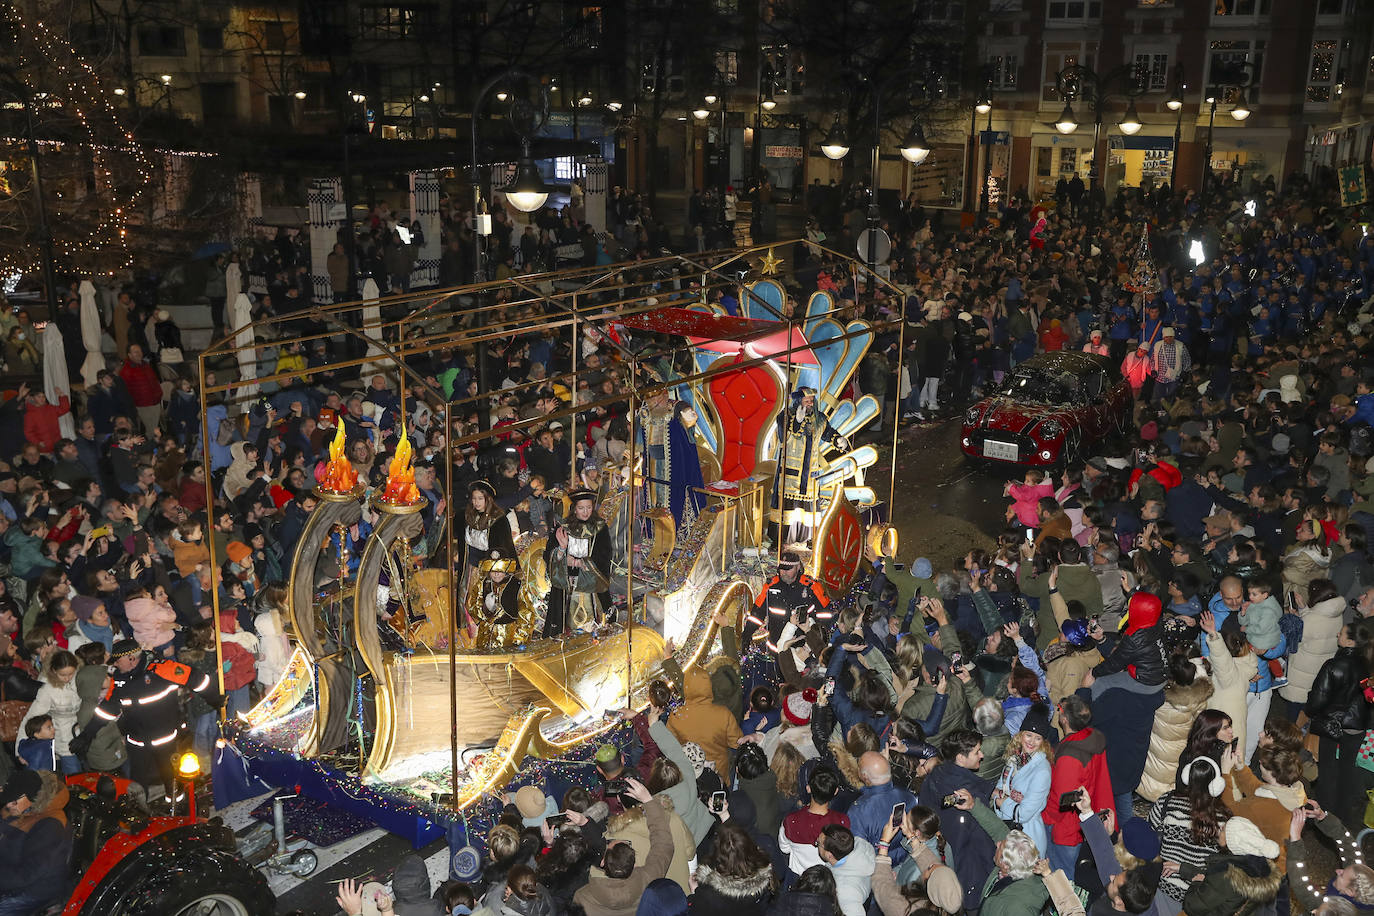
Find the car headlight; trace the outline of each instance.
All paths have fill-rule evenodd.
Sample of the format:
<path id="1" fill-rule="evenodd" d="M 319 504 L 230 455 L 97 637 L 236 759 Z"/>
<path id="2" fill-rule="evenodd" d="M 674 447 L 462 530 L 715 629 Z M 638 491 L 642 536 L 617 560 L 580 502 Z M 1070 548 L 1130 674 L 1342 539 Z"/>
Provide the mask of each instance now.
<path id="1" fill-rule="evenodd" d="M 1041 424 L 1038 430 L 1038 437 L 1043 440 L 1056 439 L 1063 435 L 1064 431 L 1064 427 L 1062 423 L 1055 419 L 1048 419 Z"/>
<path id="2" fill-rule="evenodd" d="M 981 407 L 975 405 L 967 410 L 964 417 L 964 425 L 969 426 L 975 425 L 980 421 L 982 413 Z"/>

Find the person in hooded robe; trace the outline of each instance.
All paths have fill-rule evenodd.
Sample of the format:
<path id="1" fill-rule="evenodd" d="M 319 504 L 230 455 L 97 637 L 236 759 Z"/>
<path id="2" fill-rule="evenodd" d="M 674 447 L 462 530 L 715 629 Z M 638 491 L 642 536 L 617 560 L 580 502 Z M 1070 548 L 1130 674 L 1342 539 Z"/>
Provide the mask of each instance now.
<path id="1" fill-rule="evenodd" d="M 698 421 L 698 414 L 687 401 L 679 401 L 676 406 L 668 428 L 667 455 L 670 489 L 670 508 L 676 524 L 680 528 L 684 522 L 684 516 L 695 517 L 705 507 L 705 495 L 701 491 L 704 485 L 697 445 L 695 428 Z"/>

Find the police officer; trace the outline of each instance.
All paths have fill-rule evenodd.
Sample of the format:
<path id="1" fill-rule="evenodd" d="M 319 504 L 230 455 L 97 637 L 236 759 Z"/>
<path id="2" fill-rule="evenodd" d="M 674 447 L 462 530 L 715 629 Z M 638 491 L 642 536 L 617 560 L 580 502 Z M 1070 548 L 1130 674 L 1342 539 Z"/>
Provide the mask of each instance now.
<path id="1" fill-rule="evenodd" d="M 152 661 L 134 639 L 123 639 L 114 643 L 111 654 L 111 686 L 86 727 L 70 744 L 72 752 L 84 758 L 98 730 L 109 722 L 118 721 L 126 740 L 132 778 L 149 790 L 160 783 L 169 796 L 175 793 L 173 758 L 178 737 L 185 726 L 178 694 L 183 687 L 201 695 L 215 707 L 222 706 L 224 702 L 209 674 L 196 675 L 189 666 L 172 660 Z"/>
<path id="2" fill-rule="evenodd" d="M 816 580 L 801 572 L 801 558 L 794 551 L 787 551 L 782 554 L 777 573 L 762 589 L 747 620 L 743 637 L 745 645 L 749 644 L 759 628 L 765 628 L 767 633 L 767 648 L 774 654 L 780 652 L 788 625 L 799 626 L 799 621 L 809 619 L 827 626 L 833 616 L 823 586 Z"/>

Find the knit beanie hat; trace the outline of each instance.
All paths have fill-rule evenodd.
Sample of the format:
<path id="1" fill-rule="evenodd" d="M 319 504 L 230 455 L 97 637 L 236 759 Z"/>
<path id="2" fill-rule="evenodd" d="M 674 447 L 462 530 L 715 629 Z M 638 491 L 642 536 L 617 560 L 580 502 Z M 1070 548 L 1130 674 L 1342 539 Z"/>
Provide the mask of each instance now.
<path id="1" fill-rule="evenodd" d="M 239 541 L 230 541 L 226 548 L 226 553 L 230 561 L 241 564 L 250 558 L 252 553 L 251 549 L 245 544 Z"/>
<path id="2" fill-rule="evenodd" d="M 1076 647 L 1085 647 L 1089 642 L 1088 632 L 1089 627 L 1087 619 L 1077 618 L 1071 618 L 1064 621 L 1061 625 L 1061 632 L 1065 640 Z"/>
<path id="3" fill-rule="evenodd" d="M 806 688 L 789 695 L 783 703 L 783 714 L 787 721 L 794 725 L 801 726 L 809 724 L 814 704 L 817 698 L 817 691 L 813 688 Z"/>
<path id="4" fill-rule="evenodd" d="M 1130 817 L 1121 826 L 1122 843 L 1129 854 L 1145 861 L 1152 861 L 1161 854 L 1161 841 L 1159 835 L 1142 817 Z"/>
<path id="5" fill-rule="evenodd" d="M 929 579 L 933 577 L 933 566 L 930 560 L 924 557 L 918 557 L 914 562 L 912 568 L 912 574 L 916 577 Z"/>
<path id="6" fill-rule="evenodd" d="M 961 912 L 963 901 L 963 887 L 957 875 L 952 868 L 941 864 L 932 870 L 927 880 L 926 891 L 928 899 L 946 913 L 953 914 Z"/>
<path id="7" fill-rule="evenodd" d="M 81 621 L 89 621 L 95 609 L 103 606 L 103 602 L 99 599 L 83 595 L 79 595 L 72 598 L 70 602 L 73 611 Z"/>
<path id="8" fill-rule="evenodd" d="M 1225 843 L 1228 850 L 1237 855 L 1253 855 L 1275 860 L 1279 854 L 1278 844 L 1264 836 L 1257 826 L 1247 818 L 1233 817 L 1224 824 Z"/>
<path id="9" fill-rule="evenodd" d="M 704 751 L 699 744 L 692 742 L 688 742 L 683 745 L 683 750 L 692 766 L 693 770 L 694 778 L 699 778 L 709 765 Z"/>

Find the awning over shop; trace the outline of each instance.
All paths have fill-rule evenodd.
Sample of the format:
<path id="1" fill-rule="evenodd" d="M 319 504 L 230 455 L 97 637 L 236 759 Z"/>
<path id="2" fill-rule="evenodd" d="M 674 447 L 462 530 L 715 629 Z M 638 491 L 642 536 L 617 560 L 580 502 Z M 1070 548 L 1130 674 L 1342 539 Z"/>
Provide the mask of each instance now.
<path id="1" fill-rule="evenodd" d="M 1133 150 L 1148 150 L 1153 151 L 1174 149 L 1174 140 L 1172 136 L 1114 135 L 1108 138 L 1112 149 Z"/>

